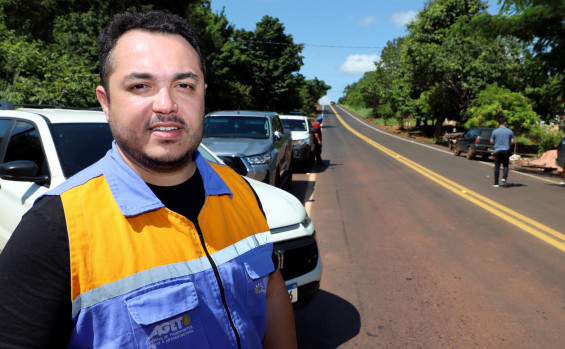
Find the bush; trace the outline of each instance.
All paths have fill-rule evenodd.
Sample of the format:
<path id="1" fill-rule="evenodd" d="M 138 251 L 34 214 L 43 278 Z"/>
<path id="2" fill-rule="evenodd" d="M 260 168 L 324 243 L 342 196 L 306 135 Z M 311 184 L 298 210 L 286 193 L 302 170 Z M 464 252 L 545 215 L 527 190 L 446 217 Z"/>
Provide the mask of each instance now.
<path id="1" fill-rule="evenodd" d="M 475 126 L 497 127 L 499 117 L 506 117 L 509 126 L 516 134 L 520 134 L 534 125 L 539 121 L 540 116 L 533 111 L 530 101 L 520 93 L 511 92 L 510 90 L 493 85 L 489 85 L 484 90 L 480 92 L 467 112 L 469 118 L 464 126 L 468 128 Z"/>
<path id="2" fill-rule="evenodd" d="M 542 125 L 536 124 L 530 128 L 529 133 L 530 137 L 533 141 L 539 145 L 539 152 L 545 152 L 554 149 L 556 149 L 562 137 L 561 132 L 552 131 L 550 126 L 546 125 Z"/>

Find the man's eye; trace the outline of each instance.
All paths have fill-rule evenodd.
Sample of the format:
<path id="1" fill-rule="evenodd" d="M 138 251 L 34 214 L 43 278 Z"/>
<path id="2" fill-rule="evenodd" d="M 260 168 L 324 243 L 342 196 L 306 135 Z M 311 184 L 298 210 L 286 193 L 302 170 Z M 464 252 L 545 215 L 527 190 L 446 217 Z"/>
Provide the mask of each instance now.
<path id="1" fill-rule="evenodd" d="M 194 87 L 191 84 L 187 83 L 180 83 L 177 85 L 181 88 L 186 89 L 190 89 Z"/>
<path id="2" fill-rule="evenodd" d="M 145 88 L 146 86 L 147 85 L 143 84 L 139 83 L 141 84 L 136 84 L 131 86 L 130 89 L 131 90 L 137 90 Z"/>

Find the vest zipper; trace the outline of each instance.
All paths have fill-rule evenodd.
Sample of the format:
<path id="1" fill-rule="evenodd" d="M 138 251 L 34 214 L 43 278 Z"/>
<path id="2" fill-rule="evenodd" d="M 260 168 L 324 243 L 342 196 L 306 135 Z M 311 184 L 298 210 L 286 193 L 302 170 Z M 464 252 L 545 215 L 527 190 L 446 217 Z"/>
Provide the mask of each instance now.
<path id="1" fill-rule="evenodd" d="M 195 226 L 199 236 L 201 244 L 210 263 L 214 272 L 219 288 L 223 305 L 226 312 L 232 329 L 235 335 L 237 343 L 237 348 L 242 349 L 240 336 L 231 315 L 225 296 L 225 290 L 218 270 L 216 265 L 208 251 L 205 242 L 202 231 L 200 227 L 198 222 L 194 222 Z"/>

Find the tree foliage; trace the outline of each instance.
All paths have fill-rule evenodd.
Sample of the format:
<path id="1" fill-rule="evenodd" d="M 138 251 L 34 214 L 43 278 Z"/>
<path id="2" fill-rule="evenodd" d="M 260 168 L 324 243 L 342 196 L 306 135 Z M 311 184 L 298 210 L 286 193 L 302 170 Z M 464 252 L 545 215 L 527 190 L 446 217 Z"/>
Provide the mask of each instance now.
<path id="1" fill-rule="evenodd" d="M 300 93 L 300 97 L 302 102 L 302 108 L 301 110 L 304 115 L 312 115 L 316 110 L 318 102 L 321 98 L 325 96 L 327 91 L 332 88 L 323 81 L 316 78 L 310 80 L 305 80 L 301 85 Z"/>
<path id="2" fill-rule="evenodd" d="M 470 31 L 478 33 L 486 38 L 507 37 L 515 37 L 529 49 L 525 54 L 530 62 L 526 70 L 527 80 L 533 84 L 527 88 L 526 94 L 534 100 L 534 106 L 548 122 L 557 113 L 563 114 L 563 100 L 565 93 L 565 42 L 565 3 L 561 0 L 498 0 L 501 6 L 499 14 L 492 15 L 485 13 L 474 18 L 469 28 Z"/>
<path id="3" fill-rule="evenodd" d="M 300 99 L 299 88 L 303 78 L 297 74 L 303 63 L 301 53 L 303 45 L 294 43 L 292 36 L 284 33 L 285 27 L 278 19 L 265 15 L 253 31 L 237 30 L 234 36 L 236 43 L 245 58 L 247 68 L 245 77 L 241 77 L 243 82 L 251 88 L 249 97 L 253 101 L 252 108 L 262 105 L 266 110 L 282 111 L 300 108 Z"/>
<path id="4" fill-rule="evenodd" d="M 144 10 L 157 9 L 177 14 L 189 20 L 200 38 L 208 66 L 206 104 L 207 111 L 218 109 L 267 109 L 278 111 L 297 109 L 312 110 L 312 98 L 330 88 L 318 79 L 307 80 L 298 73 L 302 65 L 302 46 L 293 42 L 292 36 L 284 33 L 284 26 L 278 19 L 266 16 L 252 33 L 235 29 L 223 12 L 213 14 L 209 0 L 190 0 L 186 1 L 164 0 L 157 2 L 146 0 L 30 0 L 26 1 L 0 0 L 0 98 L 10 100 L 15 103 L 51 104 L 90 107 L 98 105 L 93 91 L 99 82 L 98 71 L 97 36 L 102 26 L 116 13 L 128 10 Z"/>
<path id="5" fill-rule="evenodd" d="M 490 85 L 478 95 L 477 99 L 473 101 L 473 105 L 468 111 L 470 118 L 465 124 L 466 127 L 478 126 L 497 127 L 499 117 L 506 117 L 509 127 L 519 134 L 523 133 L 529 129 L 540 120 L 539 115 L 533 111 L 531 104 L 527 98 L 521 94 L 495 85 Z"/>

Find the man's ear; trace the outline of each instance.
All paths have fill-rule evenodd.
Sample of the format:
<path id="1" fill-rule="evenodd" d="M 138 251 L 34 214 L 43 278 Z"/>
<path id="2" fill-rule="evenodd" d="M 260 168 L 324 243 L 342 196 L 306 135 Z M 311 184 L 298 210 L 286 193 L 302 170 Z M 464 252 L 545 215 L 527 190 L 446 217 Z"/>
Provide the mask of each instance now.
<path id="1" fill-rule="evenodd" d="M 109 98 L 103 86 L 97 86 L 96 91 L 96 95 L 100 105 L 101 105 L 102 109 L 106 116 L 107 121 L 109 121 Z"/>

